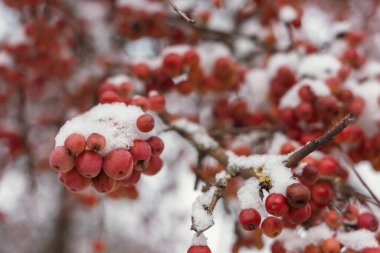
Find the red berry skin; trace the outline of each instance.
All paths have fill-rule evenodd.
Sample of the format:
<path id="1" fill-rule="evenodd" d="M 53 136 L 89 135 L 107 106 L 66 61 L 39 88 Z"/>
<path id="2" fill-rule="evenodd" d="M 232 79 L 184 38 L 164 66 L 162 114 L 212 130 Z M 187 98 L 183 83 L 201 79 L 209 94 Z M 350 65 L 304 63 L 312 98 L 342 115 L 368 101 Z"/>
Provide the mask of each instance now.
<path id="1" fill-rule="evenodd" d="M 137 128 L 142 132 L 150 132 L 154 127 L 155 123 L 154 119 L 151 115 L 147 114 L 142 114 L 144 115 L 139 116 L 136 122 Z"/>
<path id="2" fill-rule="evenodd" d="M 162 159 L 158 156 L 152 155 L 150 161 L 149 160 L 149 165 L 141 172 L 146 175 L 154 175 L 158 173 L 162 168 L 163 167 L 163 163 Z"/>
<path id="3" fill-rule="evenodd" d="M 114 189 L 116 185 L 116 181 L 113 179 L 109 177 L 103 172 L 101 172 L 98 176 L 92 179 L 92 185 L 96 191 L 97 191 L 100 193 L 107 193 L 113 190 Z"/>
<path id="4" fill-rule="evenodd" d="M 99 153 L 92 151 L 89 150 L 85 151 L 76 158 L 75 162 L 75 166 L 78 172 L 84 177 L 89 178 L 93 178 L 97 176 L 100 172 L 102 168 L 103 163 L 103 159 Z"/>
<path id="5" fill-rule="evenodd" d="M 166 55 L 163 60 L 163 66 L 166 72 L 172 77 L 176 76 L 181 74 L 183 66 L 183 61 L 181 57 L 178 54 L 174 53 L 170 53 Z"/>
<path id="6" fill-rule="evenodd" d="M 294 208 L 299 208 L 305 206 L 310 200 L 310 192 L 308 188 L 303 185 L 299 183 L 295 183 L 287 187 L 286 194 L 287 201 L 290 206 Z"/>
<path id="7" fill-rule="evenodd" d="M 368 212 L 367 212 L 359 215 L 358 222 L 358 227 L 361 228 L 366 229 L 373 232 L 377 230 L 379 225 L 379 223 L 376 217 L 372 214 Z"/>
<path id="8" fill-rule="evenodd" d="M 91 182 L 90 179 L 84 177 L 80 175 L 76 169 L 75 168 L 64 174 L 63 173 L 62 180 L 64 184 L 70 191 L 75 192 L 79 192 L 85 189 L 90 183 Z"/>
<path id="9" fill-rule="evenodd" d="M 150 145 L 151 149 L 152 155 L 159 155 L 163 152 L 164 148 L 164 143 L 161 138 L 160 138 L 157 136 L 153 136 L 149 138 L 145 141 Z"/>
<path id="10" fill-rule="evenodd" d="M 311 191 L 312 200 L 317 204 L 320 205 L 326 205 L 333 199 L 334 195 L 333 191 L 331 187 L 328 183 L 323 182 L 315 184 L 312 188 Z"/>
<path id="11" fill-rule="evenodd" d="M 131 155 L 129 151 L 125 149 L 120 148 L 111 152 L 104 157 L 103 165 L 103 169 L 106 175 L 116 180 L 120 180 L 126 178 L 132 174 L 133 170 L 133 160 Z"/>
<path id="12" fill-rule="evenodd" d="M 349 204 L 347 208 L 343 215 L 343 218 L 349 221 L 354 221 L 358 219 L 359 215 L 359 211 L 357 207 L 352 204 Z"/>
<path id="13" fill-rule="evenodd" d="M 287 204 L 286 197 L 281 194 L 272 193 L 266 198 L 265 203 L 265 207 L 268 213 L 272 215 L 281 217 L 287 213 L 289 208 Z"/>
<path id="14" fill-rule="evenodd" d="M 311 215 L 311 207 L 309 203 L 304 206 L 300 208 L 290 208 L 286 216 L 285 216 L 288 221 L 294 224 L 298 224 L 303 222 L 309 219 Z"/>
<path id="15" fill-rule="evenodd" d="M 144 162 L 149 161 L 152 151 L 151 153 L 151 148 L 149 144 L 146 141 L 142 140 L 135 140 L 134 143 L 133 147 L 129 148 L 131 149 L 129 150 L 133 158 L 133 160 L 136 164 L 137 163 L 140 161 Z"/>
<path id="16" fill-rule="evenodd" d="M 65 173 L 69 171 L 74 167 L 75 163 L 75 159 L 74 157 L 69 155 L 66 148 L 62 146 L 58 146 L 52 150 L 49 156 L 49 164 L 52 169 L 57 172 L 60 172 Z"/>
<path id="17" fill-rule="evenodd" d="M 306 165 L 303 169 L 301 175 L 303 180 L 310 184 L 313 184 L 318 181 L 319 175 L 318 169 L 314 166 L 310 165 Z"/>
<path id="18" fill-rule="evenodd" d="M 68 149 L 70 154 L 77 156 L 82 153 L 85 149 L 86 145 L 86 139 L 82 135 L 75 133 L 73 133 L 67 137 L 64 143 L 65 148 L 67 148 Z"/>
<path id="19" fill-rule="evenodd" d="M 283 228 L 283 224 L 281 220 L 278 218 L 271 216 L 272 217 L 268 217 L 262 222 L 261 227 L 263 233 L 267 236 L 271 238 L 274 238 L 281 234 Z"/>
<path id="20" fill-rule="evenodd" d="M 241 225 L 245 230 L 252 231 L 258 228 L 261 222 L 261 217 L 259 213 L 254 209 L 250 208 L 248 209 L 244 209 L 240 212 L 239 217 L 239 221 Z"/>
<path id="21" fill-rule="evenodd" d="M 212 253 L 210 249 L 207 245 L 195 245 L 191 246 L 188 250 L 187 253 Z"/>
<path id="22" fill-rule="evenodd" d="M 117 182 L 121 185 L 125 187 L 131 186 L 137 184 L 141 177 L 141 172 L 137 171 L 138 170 L 133 170 L 132 174 L 127 178 L 123 179 Z"/>
<path id="23" fill-rule="evenodd" d="M 375 247 L 377 248 L 366 248 L 361 251 L 361 253 L 380 253 L 380 247 Z"/>
<path id="24" fill-rule="evenodd" d="M 131 105 L 135 105 L 141 107 L 141 108 L 144 112 L 148 110 L 149 108 L 150 110 L 150 104 L 149 100 L 145 97 L 141 96 L 137 96 L 133 98 L 131 102 Z"/>
<path id="25" fill-rule="evenodd" d="M 156 94 L 149 95 L 148 99 L 150 103 L 150 109 L 155 112 L 161 112 L 165 110 L 165 106 L 166 102 L 165 98 L 161 94 L 155 93 Z"/>
<path id="26" fill-rule="evenodd" d="M 87 145 L 87 147 L 91 150 L 97 151 L 101 151 L 105 148 L 106 144 L 106 140 L 104 136 L 100 134 L 96 133 L 93 133 L 89 135 L 86 141 Z"/>
<path id="27" fill-rule="evenodd" d="M 335 159 L 329 156 L 324 156 L 319 162 L 318 168 L 319 172 L 321 175 L 332 176 L 336 174 L 339 168 L 339 166 Z"/>
<path id="28" fill-rule="evenodd" d="M 325 222 L 329 227 L 333 229 L 337 229 L 341 226 L 342 222 L 342 218 L 336 211 L 332 210 L 331 210 L 325 214 Z"/>
<path id="29" fill-rule="evenodd" d="M 286 253 L 286 250 L 283 245 L 281 241 L 275 241 L 271 246 L 271 252 L 274 253 Z"/>

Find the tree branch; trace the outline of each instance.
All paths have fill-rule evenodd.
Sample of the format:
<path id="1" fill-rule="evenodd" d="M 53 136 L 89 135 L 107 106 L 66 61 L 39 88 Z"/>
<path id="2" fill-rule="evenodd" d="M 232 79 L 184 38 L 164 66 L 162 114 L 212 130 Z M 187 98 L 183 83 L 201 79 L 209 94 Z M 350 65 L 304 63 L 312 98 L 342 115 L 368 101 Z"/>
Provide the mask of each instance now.
<path id="1" fill-rule="evenodd" d="M 173 0 L 167 0 L 169 4 L 176 13 L 183 19 L 187 22 L 191 24 L 195 24 L 197 22 L 193 19 L 192 19 L 189 17 L 175 5 L 172 1 Z"/>
<path id="2" fill-rule="evenodd" d="M 348 114 L 342 119 L 333 127 L 326 132 L 326 133 L 319 137 L 311 141 L 301 148 L 290 155 L 286 164 L 287 167 L 291 168 L 297 165 L 299 161 L 323 145 L 331 141 L 334 137 L 340 133 L 350 124 L 355 121 L 356 117 L 355 114 L 351 113 L 349 114 Z"/>

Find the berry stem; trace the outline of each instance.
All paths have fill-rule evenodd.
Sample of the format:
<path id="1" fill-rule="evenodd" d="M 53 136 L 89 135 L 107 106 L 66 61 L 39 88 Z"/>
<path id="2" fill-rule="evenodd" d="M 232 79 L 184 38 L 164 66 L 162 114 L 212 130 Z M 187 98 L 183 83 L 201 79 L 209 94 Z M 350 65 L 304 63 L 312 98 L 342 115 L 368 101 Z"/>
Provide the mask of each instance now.
<path id="1" fill-rule="evenodd" d="M 172 1 L 173 0 L 167 0 L 169 4 L 176 13 L 183 19 L 187 22 L 191 24 L 195 24 L 197 22 L 193 19 L 192 19 L 189 17 L 175 5 Z"/>

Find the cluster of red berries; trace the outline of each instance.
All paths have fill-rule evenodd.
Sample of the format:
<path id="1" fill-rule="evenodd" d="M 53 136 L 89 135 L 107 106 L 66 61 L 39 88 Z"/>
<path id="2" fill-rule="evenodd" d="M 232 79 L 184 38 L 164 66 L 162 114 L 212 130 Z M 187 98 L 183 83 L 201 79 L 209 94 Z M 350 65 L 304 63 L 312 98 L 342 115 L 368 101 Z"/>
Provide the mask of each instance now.
<path id="1" fill-rule="evenodd" d="M 258 126 L 264 124 L 269 121 L 268 117 L 263 111 L 259 110 L 254 111 L 250 112 L 246 101 L 242 99 L 238 99 L 231 101 L 226 97 L 221 97 L 214 102 L 212 109 L 212 114 L 215 119 L 215 125 L 217 126 L 224 125 L 228 126 L 232 125 L 236 127 L 254 126 Z"/>
<path id="2" fill-rule="evenodd" d="M 127 105 L 135 105 L 140 107 L 144 111 L 151 110 L 158 113 L 164 111 L 165 107 L 165 97 L 156 91 L 149 92 L 148 97 L 142 96 L 134 96 L 132 99 L 131 96 L 133 91 L 133 87 L 131 83 L 127 81 L 125 81 L 117 85 L 109 81 L 105 81 L 99 88 L 98 92 L 99 102 L 102 103 L 110 103 L 119 102 L 124 103 Z"/>
<path id="3" fill-rule="evenodd" d="M 87 138 L 79 134 L 74 133 L 68 136 L 65 141 L 64 146 L 58 146 L 50 153 L 49 162 L 52 169 L 58 172 L 60 181 L 69 189 L 74 192 L 79 192 L 83 190 L 91 184 L 95 190 L 101 193 L 106 193 L 111 191 L 119 186 L 123 186 L 127 187 L 136 184 L 140 179 L 141 173 L 148 175 L 153 175 L 159 172 L 163 165 L 160 155 L 164 148 L 164 143 L 158 136 L 152 136 L 146 140 L 135 140 L 133 145 L 130 149 L 119 148 L 112 151 L 103 157 L 99 152 L 105 148 L 106 144 L 106 139 L 101 134 L 95 133 L 90 134 Z M 147 114 L 144 114 L 137 119 L 137 125 L 140 131 L 149 132 L 154 126 L 153 118 Z"/>
<path id="4" fill-rule="evenodd" d="M 242 227 L 246 230 L 252 231 L 260 227 L 260 223 L 262 232 L 267 236 L 272 238 L 277 236 L 282 232 L 283 224 L 281 217 L 292 224 L 298 224 L 304 222 L 310 218 L 311 214 L 311 207 L 309 203 L 311 196 L 309 189 L 300 183 L 295 183 L 287 187 L 286 196 L 282 195 L 283 194 L 272 193 L 265 199 L 265 207 L 268 214 L 273 215 L 266 218 L 261 222 L 261 217 L 258 211 L 253 208 L 243 209 L 239 215 L 239 221 Z"/>
<path id="5" fill-rule="evenodd" d="M 144 81 L 148 90 L 165 90 L 174 89 L 183 94 L 187 94 L 193 92 L 202 93 L 206 93 L 207 91 L 220 92 L 237 89 L 243 79 L 244 72 L 242 68 L 228 57 L 219 57 L 214 61 L 211 73 L 206 73 L 201 64 L 200 54 L 195 49 L 190 49 L 181 55 L 181 54 L 173 52 L 163 56 L 162 65 L 155 69 L 153 69 L 144 63 L 137 63 L 132 66 L 132 73 L 138 78 Z M 185 78 L 180 78 L 181 74 L 185 76 Z M 176 81 L 176 77 L 182 80 Z"/>

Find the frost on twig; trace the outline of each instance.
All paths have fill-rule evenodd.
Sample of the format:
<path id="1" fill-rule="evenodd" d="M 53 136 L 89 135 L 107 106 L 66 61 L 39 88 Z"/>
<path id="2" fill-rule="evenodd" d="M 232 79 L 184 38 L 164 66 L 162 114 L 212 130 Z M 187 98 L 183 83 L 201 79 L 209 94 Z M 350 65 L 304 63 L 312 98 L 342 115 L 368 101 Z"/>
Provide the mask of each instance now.
<path id="1" fill-rule="evenodd" d="M 195 231 L 198 235 L 209 228 L 214 225 L 214 220 L 212 212 L 209 209 L 209 204 L 210 204 L 217 189 L 216 187 L 212 187 L 211 189 L 199 196 L 197 198 L 192 207 L 192 227 L 191 229 Z"/>

